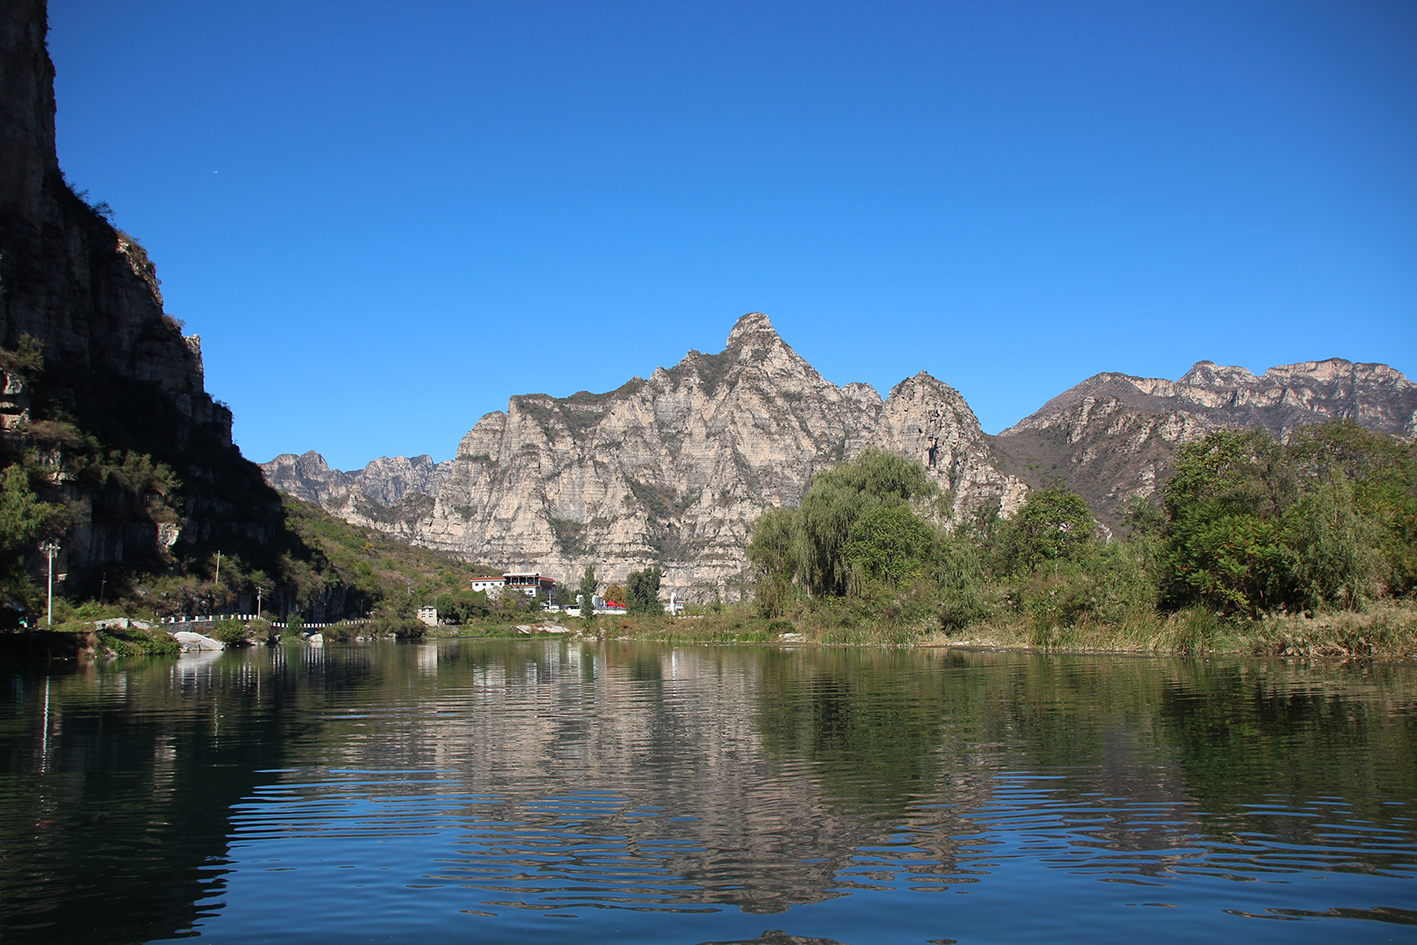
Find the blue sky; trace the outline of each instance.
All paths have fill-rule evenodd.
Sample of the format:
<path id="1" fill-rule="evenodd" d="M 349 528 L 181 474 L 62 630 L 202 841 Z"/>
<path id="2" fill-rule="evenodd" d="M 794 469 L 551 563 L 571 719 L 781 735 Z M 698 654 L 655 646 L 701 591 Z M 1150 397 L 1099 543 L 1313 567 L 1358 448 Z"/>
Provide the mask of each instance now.
<path id="1" fill-rule="evenodd" d="M 157 263 L 168 311 L 202 337 L 209 392 L 234 408 L 236 441 L 252 460 L 314 448 L 345 470 L 386 454 L 452 456 L 461 434 L 514 393 L 605 391 L 696 350 L 717 352 L 740 314 L 759 310 L 828 380 L 889 387 L 923 369 L 961 390 L 989 433 L 1005 428 L 1079 380 L 1105 369 L 1174 379 L 1201 358 L 1251 368 L 1338 356 L 1417 372 L 1417 11 L 1412 2 L 816 3 L 130 2 L 50 0 L 60 163 L 72 183 L 115 209 L 117 224 L 141 240 Z"/>

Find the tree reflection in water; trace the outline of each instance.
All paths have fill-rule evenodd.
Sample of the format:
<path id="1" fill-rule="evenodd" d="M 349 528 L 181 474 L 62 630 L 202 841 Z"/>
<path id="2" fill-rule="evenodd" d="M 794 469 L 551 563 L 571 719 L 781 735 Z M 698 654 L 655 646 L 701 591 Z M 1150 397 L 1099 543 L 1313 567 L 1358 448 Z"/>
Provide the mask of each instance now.
<path id="1" fill-rule="evenodd" d="M 1156 898 L 1209 913 L 1412 922 L 1415 785 L 1413 668 L 905 650 L 662 647 L 623 643 L 444 641 L 440 644 L 288 649 L 13 673 L 0 735 L 5 783 L 0 812 L 0 922 L 9 941 L 145 941 L 199 928 L 207 935 L 263 932 L 261 909 L 294 908 L 317 888 L 377 889 L 338 914 L 305 917 L 309 939 L 403 929 L 413 908 L 431 939 L 512 936 L 509 923 L 575 918 L 588 941 L 608 913 L 650 914 L 679 941 L 705 941 L 736 917 L 826 907 L 882 939 L 877 912 L 898 920 L 898 896 L 968 891 L 989 898 L 995 930 L 1027 884 L 1048 883 L 1055 899 L 1089 898 L 1116 923 L 1133 914 L 1108 905 L 1097 881 L 1153 886 Z M 1305 881 L 1350 874 L 1368 900 L 1302 900 Z M 1291 894 L 1233 883 L 1284 875 Z M 986 917 L 952 898 L 952 920 L 965 927 Z"/>

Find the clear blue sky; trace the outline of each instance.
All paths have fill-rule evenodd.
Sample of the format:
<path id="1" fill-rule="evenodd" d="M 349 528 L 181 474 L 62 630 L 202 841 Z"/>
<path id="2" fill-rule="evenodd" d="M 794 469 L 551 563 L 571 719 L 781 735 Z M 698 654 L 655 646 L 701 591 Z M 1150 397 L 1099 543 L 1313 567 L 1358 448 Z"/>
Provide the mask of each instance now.
<path id="1" fill-rule="evenodd" d="M 780 3 L 764 2 L 130 2 L 50 0 L 50 49 L 57 68 L 59 158 L 71 182 L 107 202 L 156 260 L 169 311 L 202 337 L 209 391 L 235 409 L 237 443 L 252 460 L 314 448 L 346 470 L 385 454 L 452 456 L 461 434 L 514 393 L 605 391 L 697 350 L 717 352 L 740 314 L 761 309 L 799 353 L 836 384 L 865 380 L 882 391 L 922 369 L 960 389 L 989 433 L 999 431 L 1079 380 L 1102 370 L 1175 378 L 1201 358 L 1251 368 L 1336 356 L 1417 368 L 1417 2 Z"/>

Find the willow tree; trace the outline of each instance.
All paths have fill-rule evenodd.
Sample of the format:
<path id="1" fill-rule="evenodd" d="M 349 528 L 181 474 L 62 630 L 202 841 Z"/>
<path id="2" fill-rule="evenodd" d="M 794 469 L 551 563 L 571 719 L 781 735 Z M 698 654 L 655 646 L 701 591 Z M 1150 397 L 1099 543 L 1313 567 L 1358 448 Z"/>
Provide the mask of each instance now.
<path id="1" fill-rule="evenodd" d="M 922 533 L 933 531 L 910 510 L 910 502 L 931 497 L 936 488 L 919 462 L 883 450 L 867 449 L 852 461 L 815 475 L 799 510 L 770 509 L 755 522 L 748 556 L 758 581 L 759 607 L 768 615 L 778 614 L 795 593 L 794 582 L 813 597 L 844 596 L 864 580 L 897 580 L 910 570 L 901 556 L 912 558 L 928 551 L 931 542 L 921 540 Z M 897 509 L 889 515 L 876 510 Z"/>

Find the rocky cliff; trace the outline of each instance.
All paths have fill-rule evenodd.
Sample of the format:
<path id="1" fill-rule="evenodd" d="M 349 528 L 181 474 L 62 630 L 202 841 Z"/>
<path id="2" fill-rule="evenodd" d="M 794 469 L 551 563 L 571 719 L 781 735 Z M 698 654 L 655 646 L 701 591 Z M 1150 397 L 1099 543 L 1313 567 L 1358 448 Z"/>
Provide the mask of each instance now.
<path id="1" fill-rule="evenodd" d="M 588 562 L 609 578 L 653 563 L 667 569 L 666 581 L 681 592 L 734 585 L 740 576 L 751 522 L 769 505 L 797 505 L 813 474 L 873 446 L 920 459 L 949 497 L 945 515 L 956 520 L 979 509 L 1011 514 L 1031 488 L 1062 483 L 1082 493 L 1105 526 L 1119 524 L 1129 498 L 1150 496 L 1169 473 L 1176 446 L 1219 426 L 1262 427 L 1283 438 L 1300 425 L 1342 419 L 1410 439 L 1417 431 L 1417 387 L 1389 366 L 1333 360 L 1275 367 L 1257 377 L 1245 369 L 1200 362 L 1176 382 L 1111 373 L 1090 377 L 996 437 L 987 437 L 959 393 L 923 372 L 898 384 L 884 400 L 870 385 L 828 383 L 784 342 L 760 312 L 740 318 L 721 354 L 690 353 L 678 364 L 604 394 L 513 396 L 506 411 L 488 414 L 464 437 L 455 460 L 437 465 L 427 458 L 380 460 L 353 474 L 330 470 L 316 453 L 282 456 L 263 467 L 271 482 L 351 520 L 484 563 L 541 570 L 568 581 Z"/>
<path id="2" fill-rule="evenodd" d="M 394 506 L 410 493 L 435 495 L 452 470 L 452 461 L 436 463 L 426 454 L 410 458 L 401 456 L 377 458 L 362 469 L 350 472 L 331 469 L 319 453 L 308 451 L 302 455 L 282 454 L 259 466 L 268 483 L 280 491 L 325 507 L 337 503 L 352 491 L 357 491 L 368 499 L 383 506 Z"/>
<path id="3" fill-rule="evenodd" d="M 1379 432 L 1410 439 L 1417 435 L 1417 387 L 1392 367 L 1333 359 L 1273 367 L 1258 377 L 1244 368 L 1199 362 L 1177 381 L 1104 373 L 1091 377 L 1049 401 L 1038 411 L 993 438 L 995 446 L 1008 462 L 1008 469 L 1026 478 L 1033 486 L 1062 482 L 1083 495 L 1103 522 L 1116 525 L 1131 497 L 1148 497 L 1168 474 L 1177 445 L 1217 427 L 1263 428 L 1282 439 L 1299 426 L 1344 419 Z"/>
<path id="4" fill-rule="evenodd" d="M 60 171 L 55 148 L 54 68 L 46 50 L 47 17 L 44 0 L 12 0 L 0 9 L 0 346 L 13 354 L 27 337 L 42 348 L 43 369 L 16 369 L 19 359 L 7 355 L 3 415 L 7 461 L 38 452 L 51 467 L 52 496 L 73 503 L 79 519 L 64 541 L 60 568 L 78 579 L 104 563 L 161 560 L 176 541 L 198 542 L 231 532 L 253 541 L 272 534 L 280 518 L 279 500 L 231 444 L 231 413 L 205 393 L 199 339 L 182 335 L 181 326 L 165 313 L 154 266 L 136 240 L 111 226 L 105 206 L 91 207 L 71 190 Z M 100 457 L 110 452 L 146 454 L 171 468 L 182 484 L 176 521 L 155 520 L 143 510 L 152 504 L 139 494 L 125 504 L 87 488 L 72 461 L 76 450 Z"/>
<path id="5" fill-rule="evenodd" d="M 316 504 L 353 524 L 378 528 L 406 541 L 414 541 L 421 532 L 421 524 L 432 515 L 434 497 L 453 470 L 453 461 L 435 462 L 426 454 L 410 458 L 401 456 L 377 458 L 362 469 L 348 472 L 332 469 L 321 455 L 312 450 L 301 455 L 283 454 L 259 466 L 267 482 L 280 491 Z"/>
<path id="6" fill-rule="evenodd" d="M 606 578 L 622 579 L 629 570 L 656 564 L 666 570 L 665 583 L 683 593 L 737 592 L 751 523 L 769 505 L 797 505 L 814 474 L 874 446 L 918 458 L 948 495 L 944 515 L 959 516 L 980 508 L 1014 509 L 1027 491 L 1022 480 L 999 472 L 990 446 L 970 408 L 954 389 L 923 372 L 898 384 L 884 401 L 868 384 L 837 386 L 826 380 L 786 344 L 761 312 L 740 318 L 720 354 L 691 352 L 676 365 L 603 394 L 580 393 L 564 398 L 527 394 L 511 398 L 507 410 L 485 415 L 464 438 L 427 514 L 418 518 L 412 492 L 401 496 L 405 509 L 387 509 L 384 523 L 369 518 L 370 505 L 347 499 L 357 491 L 340 482 L 340 495 L 325 505 L 333 511 L 470 559 L 512 568 L 534 568 L 569 581 L 589 562 Z M 297 494 L 333 494 L 321 460 L 308 454 L 297 461 L 281 457 L 265 467 L 272 481 Z M 283 477 L 287 472 L 307 474 L 298 482 Z M 366 483 L 376 478 L 366 469 L 359 474 Z"/>

